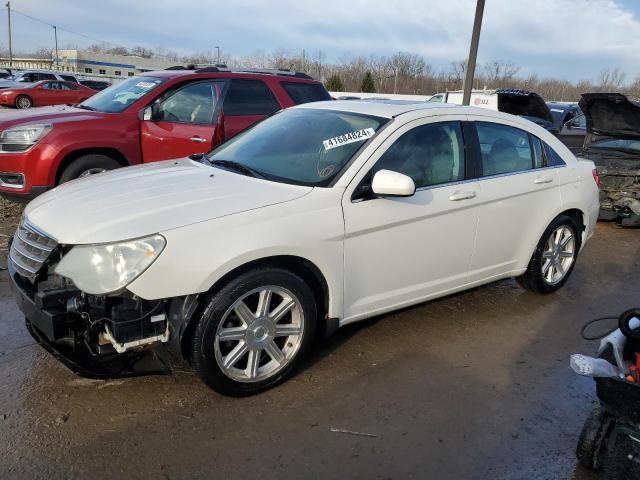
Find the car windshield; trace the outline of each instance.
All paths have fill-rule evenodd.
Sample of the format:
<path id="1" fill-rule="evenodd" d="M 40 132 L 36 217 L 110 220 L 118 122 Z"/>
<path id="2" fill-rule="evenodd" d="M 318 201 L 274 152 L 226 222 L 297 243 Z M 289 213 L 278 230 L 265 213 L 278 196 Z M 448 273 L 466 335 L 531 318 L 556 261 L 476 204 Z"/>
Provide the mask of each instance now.
<path id="1" fill-rule="evenodd" d="M 124 111 L 127 107 L 153 90 L 161 84 L 164 80 L 159 78 L 143 76 L 139 77 L 133 77 L 99 92 L 83 102 L 78 106 L 89 110 L 108 113 L 115 113 Z"/>
<path id="2" fill-rule="evenodd" d="M 589 145 L 589 148 L 601 150 L 609 150 L 625 152 L 636 154 L 640 154 L 640 139 L 621 139 L 605 138 L 594 142 Z"/>
<path id="3" fill-rule="evenodd" d="M 313 186 L 327 186 L 344 167 L 357 151 L 388 119 L 347 112 L 306 108 L 295 108 L 283 111 L 267 119 L 215 149 L 207 157 L 209 161 L 219 165 L 234 163 L 247 167 L 266 179 L 288 183 Z"/>

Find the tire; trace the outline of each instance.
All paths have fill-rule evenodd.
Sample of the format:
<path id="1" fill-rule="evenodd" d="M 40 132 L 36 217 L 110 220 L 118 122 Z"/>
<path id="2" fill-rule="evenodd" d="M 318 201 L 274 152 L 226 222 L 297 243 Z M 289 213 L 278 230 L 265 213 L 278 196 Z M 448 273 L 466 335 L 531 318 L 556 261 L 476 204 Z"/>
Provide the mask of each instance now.
<path id="1" fill-rule="evenodd" d="M 607 451 L 606 446 L 607 438 L 611 431 L 614 423 L 612 417 L 604 411 L 601 407 L 596 407 L 587 418 L 580 434 L 576 450 L 576 456 L 580 464 L 584 467 L 592 470 L 596 470 L 602 467 Z"/>
<path id="2" fill-rule="evenodd" d="M 74 179 L 93 174 L 115 169 L 122 166 L 118 161 L 108 156 L 100 154 L 90 154 L 81 156 L 74 160 L 65 168 L 60 176 L 58 184 L 61 184 Z"/>
<path id="3" fill-rule="evenodd" d="M 19 109 L 25 109 L 30 108 L 33 106 L 33 102 L 31 98 L 27 95 L 20 95 L 16 98 L 15 103 L 15 107 Z"/>
<path id="4" fill-rule="evenodd" d="M 569 278 L 575 265 L 581 245 L 581 230 L 573 218 L 566 215 L 560 215 L 552 221 L 543 234 L 535 250 L 524 274 L 516 278 L 519 284 L 525 289 L 542 294 L 550 294 L 561 288 Z M 549 242 L 553 242 L 558 231 L 570 232 L 572 239 L 568 240 L 566 247 L 559 247 L 555 250 L 549 248 Z M 569 237 L 563 233 L 560 244 Z M 571 252 L 570 263 L 567 256 Z"/>
<path id="5" fill-rule="evenodd" d="M 206 385 L 219 393 L 231 396 L 245 396 L 255 394 L 271 388 L 287 379 L 310 347 L 315 337 L 317 308 L 310 288 L 299 276 L 287 270 L 269 267 L 251 270 L 237 276 L 219 290 L 208 295 L 204 309 L 195 326 L 190 347 L 190 356 L 193 369 Z M 282 307 L 292 303 L 291 308 L 280 318 L 272 321 L 271 317 Z M 269 302 L 262 302 L 263 298 L 270 298 Z M 271 291 L 271 295 L 265 295 L 265 291 Z M 260 309 L 261 303 L 268 307 Z M 221 336 L 229 336 L 225 341 Z"/>

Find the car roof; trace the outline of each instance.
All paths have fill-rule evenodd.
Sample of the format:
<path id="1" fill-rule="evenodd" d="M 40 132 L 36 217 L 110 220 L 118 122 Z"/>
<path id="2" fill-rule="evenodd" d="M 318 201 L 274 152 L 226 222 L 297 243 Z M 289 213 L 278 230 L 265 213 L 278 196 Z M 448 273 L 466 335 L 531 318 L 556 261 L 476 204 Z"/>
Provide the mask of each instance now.
<path id="1" fill-rule="evenodd" d="M 483 108 L 457 105 L 444 103 L 430 103 L 423 101 L 415 101 L 415 103 L 406 102 L 399 102 L 391 100 L 365 101 L 361 100 L 337 100 L 333 101 L 322 101 L 302 104 L 291 108 L 301 108 L 330 110 L 368 115 L 384 118 L 393 118 L 406 113 L 411 112 L 420 111 L 427 115 L 464 114 L 473 114 L 491 117 L 498 119 L 512 118 L 514 116 L 505 113 Z"/>

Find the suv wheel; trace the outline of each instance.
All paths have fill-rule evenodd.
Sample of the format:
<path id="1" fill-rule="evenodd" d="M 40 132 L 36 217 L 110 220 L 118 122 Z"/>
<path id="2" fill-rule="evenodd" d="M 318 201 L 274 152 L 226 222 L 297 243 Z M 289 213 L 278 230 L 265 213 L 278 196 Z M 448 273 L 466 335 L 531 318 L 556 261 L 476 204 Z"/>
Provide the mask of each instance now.
<path id="1" fill-rule="evenodd" d="M 100 154 L 90 154 L 79 157 L 73 161 L 65 168 L 60 177 L 59 183 L 61 184 L 74 179 L 80 178 L 118 168 L 122 166 L 118 161 L 108 156 Z"/>
<path id="2" fill-rule="evenodd" d="M 580 230 L 574 219 L 565 215 L 560 215 L 547 228 L 538 244 L 525 273 L 517 278 L 518 283 L 525 289 L 545 294 L 555 292 L 564 285 L 573 270 L 581 244 Z"/>
<path id="3" fill-rule="evenodd" d="M 273 387 L 288 378 L 314 339 L 316 324 L 316 306 L 313 295 L 307 284 L 291 271 L 275 268 L 264 268 L 246 272 L 238 276 L 218 291 L 209 296 L 206 307 L 195 328 L 191 345 L 191 359 L 194 370 L 207 385 L 219 393 L 235 396 L 251 395 Z"/>
<path id="4" fill-rule="evenodd" d="M 20 109 L 24 109 L 31 108 L 33 104 L 32 100 L 29 96 L 25 95 L 20 95 L 15 99 L 15 104 L 16 108 Z"/>

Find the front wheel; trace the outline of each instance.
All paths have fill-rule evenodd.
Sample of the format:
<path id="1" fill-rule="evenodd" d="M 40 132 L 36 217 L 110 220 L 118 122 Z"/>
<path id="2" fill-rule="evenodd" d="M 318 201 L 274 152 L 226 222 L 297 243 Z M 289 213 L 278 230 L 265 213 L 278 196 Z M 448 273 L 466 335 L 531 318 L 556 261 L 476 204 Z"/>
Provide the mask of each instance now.
<path id="1" fill-rule="evenodd" d="M 540 293 L 546 294 L 555 292 L 564 285 L 573 270 L 581 244 L 580 229 L 572 216 L 562 215 L 553 220 L 543 234 L 524 274 L 516 279 L 523 288 Z"/>
<path id="2" fill-rule="evenodd" d="M 27 109 L 32 107 L 33 103 L 32 99 L 29 96 L 25 95 L 20 95 L 15 99 L 15 104 L 16 108 L 21 109 Z"/>
<path id="3" fill-rule="evenodd" d="M 87 177 L 87 176 L 105 172 L 122 166 L 118 161 L 108 156 L 100 154 L 88 154 L 79 157 L 71 162 L 64 170 L 60 176 L 58 184 L 61 184 L 74 179 Z"/>
<path id="4" fill-rule="evenodd" d="M 307 284 L 292 272 L 277 268 L 262 268 L 243 273 L 208 297 L 206 306 L 195 328 L 191 344 L 191 360 L 194 370 L 209 387 L 220 393 L 233 396 L 243 396 L 258 393 L 274 386 L 288 378 L 313 341 L 316 325 L 316 306 L 313 295 Z"/>

